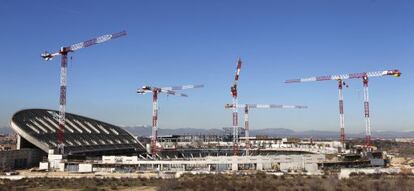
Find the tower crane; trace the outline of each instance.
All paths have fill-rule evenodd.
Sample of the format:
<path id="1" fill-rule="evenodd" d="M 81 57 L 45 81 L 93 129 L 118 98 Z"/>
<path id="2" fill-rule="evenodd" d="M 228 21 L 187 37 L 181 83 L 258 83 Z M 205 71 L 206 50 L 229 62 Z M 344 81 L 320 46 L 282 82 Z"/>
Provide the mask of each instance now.
<path id="1" fill-rule="evenodd" d="M 244 122 L 245 128 L 244 126 L 245 131 L 246 145 L 246 155 L 249 155 L 249 151 L 251 147 L 249 140 L 249 129 L 250 131 L 249 122 L 249 109 L 253 108 L 256 109 L 303 109 L 307 108 L 307 106 L 289 105 L 266 104 L 265 104 L 240 104 L 236 106 L 239 108 L 244 108 Z M 225 109 L 230 109 L 234 107 L 234 105 L 232 104 L 225 104 Z"/>
<path id="2" fill-rule="evenodd" d="M 65 116 L 66 101 L 67 81 L 67 66 L 68 54 L 75 51 L 80 49 L 89 47 L 93 45 L 98 44 L 117 38 L 127 35 L 126 31 L 122 31 L 117 33 L 100 36 L 89 40 L 64 47 L 61 47 L 59 51 L 54 53 L 50 53 L 46 51 L 40 55 L 44 60 L 48 61 L 52 60 L 56 56 L 61 55 L 60 79 L 60 93 L 59 120 L 58 118 L 59 123 L 59 127 L 57 131 L 57 146 L 59 154 L 64 154 L 64 138 Z"/>
<path id="3" fill-rule="evenodd" d="M 138 92 L 136 93 L 141 94 L 152 93 L 153 97 L 152 112 L 152 134 L 150 147 L 152 156 L 155 158 L 157 154 L 157 148 L 156 143 L 157 145 L 158 127 L 158 94 L 163 93 L 167 94 L 168 95 L 174 95 L 184 97 L 189 97 L 185 94 L 182 94 L 175 91 L 182 90 L 196 88 L 201 88 L 205 86 L 203 85 L 184 85 L 182 86 L 164 87 L 160 88 L 158 87 L 144 86 L 136 91 Z"/>
<path id="4" fill-rule="evenodd" d="M 238 143 L 238 106 L 237 108 L 238 102 L 238 93 L 237 89 L 240 72 L 242 63 L 241 59 L 239 58 L 237 62 L 237 65 L 235 77 L 233 83 L 231 87 L 232 102 L 233 108 L 232 106 L 233 133 L 233 155 L 238 155 L 239 146 Z"/>
<path id="5" fill-rule="evenodd" d="M 364 100 L 364 108 L 365 130 L 365 146 L 369 149 L 371 145 L 371 126 L 369 110 L 369 104 L 368 83 L 368 79 L 372 77 L 379 77 L 388 76 L 401 77 L 401 72 L 397 69 L 392 70 L 379 71 L 371 72 L 367 72 L 348 74 L 324 76 L 305 78 L 298 79 L 286 80 L 285 83 L 297 83 L 304 82 L 319 81 L 334 80 L 338 81 L 339 97 L 340 126 L 340 138 L 343 145 L 345 141 L 344 122 L 343 99 L 342 90 L 342 85 L 344 85 L 343 81 L 350 79 L 362 79 L 363 84 Z"/>

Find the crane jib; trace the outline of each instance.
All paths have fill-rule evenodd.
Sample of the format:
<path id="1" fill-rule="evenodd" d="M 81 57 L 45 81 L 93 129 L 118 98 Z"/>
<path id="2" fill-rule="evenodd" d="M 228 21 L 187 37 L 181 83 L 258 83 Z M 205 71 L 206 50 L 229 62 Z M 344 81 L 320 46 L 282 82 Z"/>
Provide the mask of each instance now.
<path id="1" fill-rule="evenodd" d="M 346 74 L 327 76 L 322 76 L 305 78 L 295 79 L 286 80 L 285 83 L 294 83 L 307 82 L 316 81 L 335 80 L 336 80 L 357 79 L 367 77 L 371 78 L 372 77 L 379 77 L 383 76 L 390 75 L 397 77 L 401 77 L 401 73 L 397 68 L 393 70 L 378 71 L 372 72 L 364 72 L 358 73 Z"/>
<path id="2" fill-rule="evenodd" d="M 105 42 L 109 40 L 123 36 L 127 34 L 126 31 L 116 33 L 107 35 L 103 35 L 99 37 L 82 42 L 72 45 L 70 47 L 66 47 L 70 50 L 73 51 L 83 48 L 84 48 L 97 44 Z"/>
<path id="3" fill-rule="evenodd" d="M 350 79 L 355 78 L 363 78 L 361 77 L 366 76 L 366 73 L 355 73 L 353 74 L 349 74 L 349 77 Z"/>
<path id="4" fill-rule="evenodd" d="M 331 76 L 319 76 L 321 77 L 316 77 L 316 80 L 319 81 L 327 80 L 331 80 Z"/>

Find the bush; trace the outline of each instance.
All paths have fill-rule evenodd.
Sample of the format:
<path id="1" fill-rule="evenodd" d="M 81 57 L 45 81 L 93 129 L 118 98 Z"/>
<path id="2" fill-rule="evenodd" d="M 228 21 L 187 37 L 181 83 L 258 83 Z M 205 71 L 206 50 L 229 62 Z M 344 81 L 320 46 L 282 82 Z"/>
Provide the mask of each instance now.
<path id="1" fill-rule="evenodd" d="M 83 191 L 98 191 L 98 188 L 94 187 L 89 188 L 87 187 L 83 189 L 80 190 Z"/>

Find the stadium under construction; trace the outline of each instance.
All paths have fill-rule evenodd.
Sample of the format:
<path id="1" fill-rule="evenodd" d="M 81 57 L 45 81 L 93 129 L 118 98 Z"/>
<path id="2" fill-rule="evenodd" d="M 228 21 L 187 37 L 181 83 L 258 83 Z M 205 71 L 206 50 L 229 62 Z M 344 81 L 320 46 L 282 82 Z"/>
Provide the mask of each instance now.
<path id="1" fill-rule="evenodd" d="M 47 170 L 77 172 L 146 172 L 150 171 L 169 172 L 181 172 L 190 171 L 210 173 L 217 172 L 255 170 L 286 173 L 291 172 L 301 172 L 309 174 L 320 174 L 324 165 L 332 166 L 326 159 L 325 154 L 334 155 L 345 149 L 339 141 L 324 141 L 302 140 L 293 141 L 286 138 L 274 138 L 265 136 L 247 137 L 240 137 L 240 147 L 244 148 L 249 145 L 250 154 L 246 156 L 246 150 L 242 148 L 237 156 L 233 156 L 232 150 L 233 144 L 231 138 L 224 136 L 195 136 L 183 135 L 159 136 L 157 144 L 158 152 L 156 156 L 151 155 L 150 138 L 135 136 L 120 127 L 93 119 L 69 113 L 66 114 L 65 137 L 65 148 L 63 154 L 57 153 L 57 144 L 55 134 L 58 128 L 58 112 L 54 110 L 38 109 L 28 109 L 17 112 L 12 118 L 10 126 L 17 134 L 18 139 L 17 149 L 24 154 L 19 155 L 20 159 L 30 158 L 26 165 L 20 163 L 18 167 L 23 168 L 34 167 L 40 170 Z M 371 166 L 370 161 L 362 162 L 346 164 L 349 166 Z M 35 152 L 37 157 L 32 157 Z M 13 161 L 13 156 L 8 158 Z"/>
<path id="2" fill-rule="evenodd" d="M 48 170 L 78 172 L 124 172 L 147 171 L 189 171 L 206 172 L 217 171 L 262 170 L 274 172 L 285 172 L 319 174 L 323 168 L 341 166 L 351 167 L 356 166 L 385 166 L 386 162 L 381 155 L 374 154 L 375 148 L 370 144 L 371 132 L 369 113 L 368 84 L 368 78 L 386 76 L 401 76 L 400 70 L 387 70 L 383 71 L 307 78 L 286 81 L 286 83 L 329 80 L 335 80 L 339 82 L 340 126 L 340 140 L 289 139 L 285 137 L 250 136 L 249 129 L 249 109 L 304 109 L 308 106 L 268 104 L 238 104 L 238 89 L 242 62 L 240 58 L 236 62 L 237 66 L 233 81 L 230 88 L 232 102 L 224 105 L 224 109 L 230 109 L 232 113 L 232 126 L 229 135 L 210 139 L 204 135 L 198 136 L 179 135 L 159 136 L 158 131 L 158 95 L 162 94 L 187 97 L 187 94 L 180 93 L 181 90 L 205 87 L 202 85 L 186 85 L 167 87 L 157 87 L 145 85 L 135 91 L 139 94 L 152 94 L 152 119 L 151 136 L 145 137 L 138 135 L 133 135 L 121 127 L 90 118 L 66 112 L 67 74 L 68 57 L 69 53 L 127 35 L 126 31 L 101 36 L 65 47 L 54 53 L 45 52 L 41 54 L 41 58 L 48 61 L 59 55 L 61 59 L 60 78 L 59 111 L 46 109 L 28 109 L 19 111 L 12 116 L 10 126 L 17 135 L 17 150 L 2 154 L 0 160 L 9 161 L 1 163 L 11 169 L 32 167 L 39 163 L 38 170 Z M 342 90 L 343 80 L 362 79 L 364 91 L 364 118 L 366 122 L 366 144 L 361 147 L 363 152 L 347 148 L 345 143 L 343 103 Z M 244 127 L 239 125 L 239 108 L 244 110 Z M 345 159 L 339 162 L 330 162 L 327 156 Z M 358 159 L 349 161 L 349 157 Z"/>

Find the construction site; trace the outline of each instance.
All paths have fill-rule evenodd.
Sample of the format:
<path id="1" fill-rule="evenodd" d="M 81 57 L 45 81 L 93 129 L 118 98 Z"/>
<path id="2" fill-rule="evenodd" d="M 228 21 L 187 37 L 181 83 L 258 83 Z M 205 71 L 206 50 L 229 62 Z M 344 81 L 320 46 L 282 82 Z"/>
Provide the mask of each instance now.
<path id="1" fill-rule="evenodd" d="M 400 184 L 409 187 L 412 183 L 404 182 L 406 177 L 414 177 L 413 139 L 409 127 L 409 122 L 401 113 L 409 110 L 399 109 L 392 99 L 403 99 L 403 97 L 384 96 L 378 92 L 386 90 L 397 93 L 404 84 L 400 82 L 411 72 L 397 64 L 357 65 L 378 54 L 365 55 L 358 64 L 297 65 L 287 66 L 295 62 L 306 62 L 320 57 L 289 55 L 293 58 L 274 59 L 268 66 L 260 57 L 267 54 L 281 56 L 294 49 L 311 50 L 320 45 L 309 36 L 310 42 L 290 47 L 290 41 L 304 41 L 293 37 L 288 41 L 261 39 L 260 32 L 267 31 L 266 27 L 255 33 L 254 40 L 243 42 L 254 48 L 242 51 L 231 47 L 228 53 L 218 56 L 204 50 L 206 46 L 220 53 L 222 41 L 205 38 L 201 31 L 199 38 L 214 43 L 209 45 L 202 41 L 191 42 L 204 49 L 187 46 L 192 39 L 180 39 L 174 35 L 186 35 L 181 32 L 168 34 L 172 45 L 168 53 L 160 51 L 146 59 L 164 64 L 156 65 L 152 63 L 137 66 L 139 55 L 155 52 L 161 45 L 126 27 L 116 33 L 106 33 L 103 29 L 90 27 L 88 32 L 80 30 L 75 34 L 87 37 L 93 29 L 93 38 L 83 41 L 64 28 L 68 32 L 49 37 L 36 37 L 44 41 L 42 49 L 36 47 L 35 58 L 30 57 L 30 61 L 45 68 L 31 70 L 41 82 L 28 83 L 34 77 L 24 73 L 18 77 L 25 78 L 25 86 L 13 94 L 19 104 L 8 119 L 7 133 L 0 133 L 0 190 L 15 190 L 13 184 L 22 184 L 25 191 L 37 186 L 41 191 L 47 182 L 58 182 L 49 189 L 75 189 L 76 180 L 103 185 L 102 190 L 116 190 L 110 181 L 123 185 L 121 190 L 131 185 L 134 189 L 163 190 L 206 190 L 210 184 L 223 190 L 305 190 L 339 190 L 331 185 L 341 185 L 351 190 L 358 184 L 358 179 L 368 177 L 369 185 L 377 185 L 381 175 L 391 186 L 382 190 L 389 190 Z M 195 57 L 214 60 L 216 56 L 227 61 L 209 66 L 204 65 L 210 60 L 198 65 L 175 66 L 180 62 L 194 62 L 170 56 L 178 54 L 194 54 L 193 49 L 198 51 Z M 138 29 L 155 36 L 168 28 L 180 27 L 177 23 L 167 26 L 164 20 L 162 25 Z M 256 37 L 258 45 L 269 42 L 269 48 L 281 43 L 285 50 L 266 52 L 256 47 Z M 406 123 L 400 134 L 393 136 L 380 136 L 400 127 L 402 123 Z M 136 39 L 144 39 L 140 46 L 148 46 L 148 53 L 140 47 L 135 50 Z M 157 14 L 163 14 L 161 8 L 158 12 L 150 14 L 152 19 L 146 25 L 156 23 Z M 230 31 L 227 37 L 220 36 L 223 31 L 213 32 L 224 39 L 237 35 Z M 38 94 L 37 103 L 25 98 Z M 299 188 L 288 184 L 292 181 L 300 181 Z M 108 55 L 117 59 L 113 64 L 106 60 Z M 165 63 L 164 57 L 172 57 L 170 65 Z M 250 38 L 248 32 L 236 38 Z M 99 82 L 108 85 L 90 88 Z M 334 60 L 340 53 L 326 56 Z M 120 83 L 114 78 L 131 80 Z M 203 72 L 210 73 L 208 77 L 199 75 Z M 357 190 L 370 190 L 360 185 Z M 119 67 L 124 62 L 135 63 Z M 307 28 L 295 31 L 311 30 L 313 26 Z M 89 59 L 84 55 L 98 55 Z M 124 70 L 136 72 L 132 76 Z M 305 187 L 305 183 L 319 186 Z M 4 108 L 13 108 L 11 102 Z M 319 59 L 324 63 L 332 60 Z M 223 99 L 215 94 L 226 95 Z M 113 99 L 107 104 L 104 99 Z M 117 27 L 109 25 L 111 31 Z M 90 85 L 80 87 L 84 82 Z M 159 42 L 167 41 L 160 37 Z M 79 68 L 86 65 L 91 68 Z M 236 182 L 239 186 L 230 186 Z M 217 14 L 222 14 L 217 7 Z M 58 181 L 67 179 L 66 183 Z M 216 23 L 223 18 L 218 17 Z M 210 67 L 215 70 L 206 71 Z"/>
<path id="2" fill-rule="evenodd" d="M 371 143 L 370 107 L 368 89 L 368 80 L 372 78 L 392 76 L 399 77 L 402 73 L 397 69 L 379 71 L 314 77 L 286 80 L 285 83 L 293 83 L 327 81 L 336 81 L 338 89 L 339 113 L 339 140 L 326 140 L 298 139 L 294 140 L 286 137 L 250 136 L 249 117 L 249 111 L 259 109 L 305 109 L 309 106 L 295 105 L 267 104 L 241 104 L 237 101 L 239 97 L 238 86 L 243 63 L 239 57 L 236 62 L 236 71 L 230 87 L 231 103 L 225 104 L 223 109 L 230 110 L 232 114 L 232 122 L 231 133 L 227 135 L 208 136 L 204 135 L 181 135 L 159 136 L 158 131 L 158 120 L 162 120 L 158 115 L 158 94 L 187 97 L 181 90 L 205 87 L 202 85 L 186 85 L 167 87 L 156 87 L 145 85 L 135 91 L 139 94 L 152 94 L 152 132 L 150 137 L 139 139 L 121 128 L 114 125 L 73 114 L 66 113 L 67 76 L 68 56 L 72 52 L 127 35 L 126 31 L 116 33 L 102 36 L 65 47 L 54 53 L 45 52 L 40 55 L 44 60 L 49 61 L 56 57 L 60 57 L 61 61 L 60 76 L 60 103 L 58 111 L 54 110 L 30 109 L 17 112 L 13 117 L 10 126 L 17 134 L 17 150 L 26 151 L 22 154 L 14 155 L 9 151 L 10 158 L 3 159 L 15 161 L 20 158 L 21 162 L 2 166 L 7 169 L 22 168 L 33 168 L 39 171 L 74 172 L 85 173 L 106 173 L 167 172 L 179 175 L 184 172 L 197 173 L 247 172 L 262 171 L 273 173 L 301 173 L 311 175 L 321 175 L 327 169 L 379 167 L 387 167 L 388 159 L 382 152 L 377 150 Z M 345 128 L 343 88 L 348 80 L 361 80 L 364 96 L 365 144 L 349 146 L 346 139 Z M 244 124 L 240 127 L 239 110 L 243 111 Z M 32 158 L 33 152 L 37 153 L 37 157 L 30 160 L 23 160 L 27 158 Z"/>

